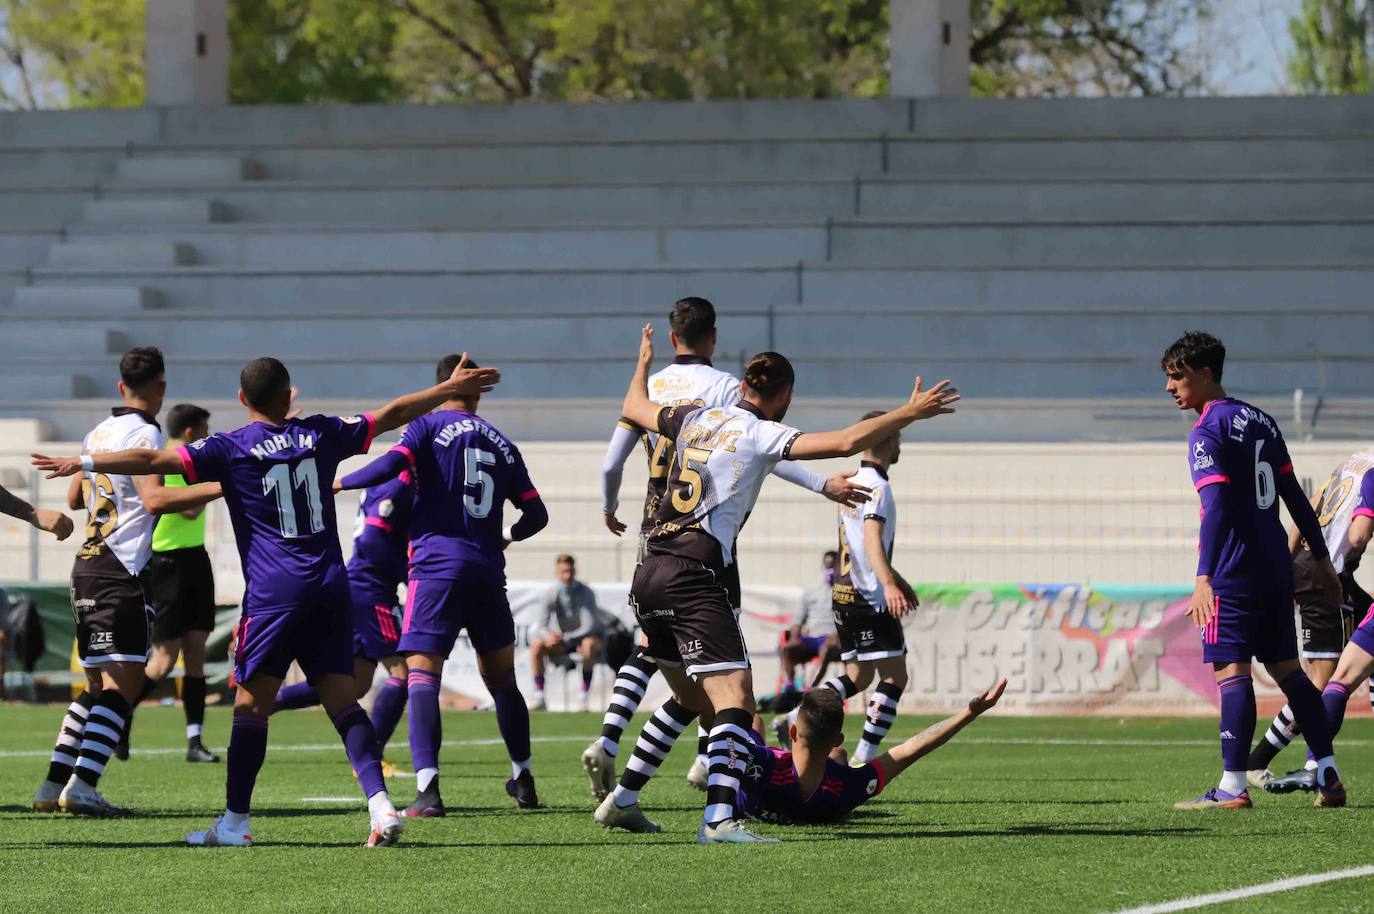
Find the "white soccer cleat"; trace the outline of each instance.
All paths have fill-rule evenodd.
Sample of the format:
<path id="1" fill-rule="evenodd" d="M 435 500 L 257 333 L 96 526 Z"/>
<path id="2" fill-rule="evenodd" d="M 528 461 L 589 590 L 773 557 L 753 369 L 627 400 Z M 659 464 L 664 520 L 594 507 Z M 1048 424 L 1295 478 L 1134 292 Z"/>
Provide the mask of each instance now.
<path id="1" fill-rule="evenodd" d="M 78 777 L 74 776 L 62 790 L 58 800 L 60 810 L 71 814 L 99 818 L 119 818 L 133 816 L 132 811 L 115 805 L 106 800 L 95 788 L 88 785 Z"/>
<path id="2" fill-rule="evenodd" d="M 661 827 L 647 818 L 637 802 L 627 807 L 616 806 L 613 796 L 606 796 L 594 814 L 594 821 L 608 829 L 621 829 L 635 833 L 661 833 Z"/>
<path id="3" fill-rule="evenodd" d="M 546 710 L 547 706 L 544 693 L 538 692 L 535 696 L 527 702 L 527 709 L 530 711 L 539 711 Z"/>
<path id="4" fill-rule="evenodd" d="M 50 813 L 59 811 L 58 803 L 63 789 L 63 785 L 45 780 L 35 794 L 32 805 L 33 811 Z"/>
<path id="5" fill-rule="evenodd" d="M 696 839 L 696 844 L 736 843 L 745 844 L 760 844 L 781 843 L 780 839 L 759 834 L 750 830 L 742 820 L 734 819 L 725 821 L 713 827 L 704 823 L 700 826 Z"/>
<path id="6" fill-rule="evenodd" d="M 687 782 L 693 787 L 700 791 L 704 791 L 708 789 L 709 775 L 708 767 L 699 759 L 695 759 L 686 776 Z"/>
<path id="7" fill-rule="evenodd" d="M 403 830 L 403 824 L 401 816 L 393 810 L 382 814 L 373 821 L 371 833 L 365 846 L 369 848 L 394 846 L 398 843 Z"/>
<path id="8" fill-rule="evenodd" d="M 605 799 L 615 787 L 616 776 L 615 772 L 616 766 L 615 757 L 606 752 L 599 739 L 593 741 L 581 755 L 581 764 L 590 780 L 592 796 L 598 800 Z"/>
<path id="9" fill-rule="evenodd" d="M 1275 777 L 1268 768 L 1247 771 L 1247 784 L 1250 788 L 1261 789 Z"/>
<path id="10" fill-rule="evenodd" d="M 249 830 L 249 824 L 247 818 L 239 827 L 229 826 L 221 815 L 208 830 L 189 832 L 185 838 L 187 844 L 195 846 L 242 847 L 250 847 L 254 842 Z"/>

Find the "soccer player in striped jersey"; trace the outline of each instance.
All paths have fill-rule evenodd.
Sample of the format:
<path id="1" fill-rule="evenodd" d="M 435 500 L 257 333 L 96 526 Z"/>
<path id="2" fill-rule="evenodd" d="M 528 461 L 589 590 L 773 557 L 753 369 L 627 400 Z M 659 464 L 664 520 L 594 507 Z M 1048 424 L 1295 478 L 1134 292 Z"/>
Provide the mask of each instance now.
<path id="1" fill-rule="evenodd" d="M 1210 334 L 1191 331 L 1170 346 L 1161 359 L 1167 390 L 1179 408 L 1200 414 L 1189 436 L 1188 458 L 1194 484 L 1203 505 L 1195 589 L 1187 611 L 1202 633 L 1203 660 L 1213 667 L 1220 694 L 1223 774 L 1218 784 L 1197 799 L 1178 803 L 1175 808 L 1206 810 L 1251 808 L 1247 783 L 1247 759 L 1255 728 L 1256 710 L 1250 663 L 1258 658 L 1283 691 L 1318 763 L 1318 806 L 1343 806 L 1346 800 L 1332 748 L 1331 734 L 1320 694 L 1300 666 L 1293 617 L 1293 583 L 1291 554 L 1277 505 L 1281 499 L 1313 551 L 1318 579 L 1332 601 L 1339 602 L 1340 582 L 1326 550 L 1316 515 L 1296 479 L 1283 437 L 1275 421 L 1260 409 L 1226 395 L 1221 382 L 1226 349 Z"/>
<path id="2" fill-rule="evenodd" d="M 1354 573 L 1362 557 L 1364 539 L 1351 533 L 1359 521 L 1355 512 L 1374 502 L 1365 495 L 1374 489 L 1374 449 L 1368 448 L 1351 454 L 1331 475 L 1312 499 L 1321 526 L 1324 543 L 1342 583 L 1342 601 L 1338 604 L 1330 603 L 1315 579 L 1315 560 L 1295 526 L 1290 532 L 1290 550 L 1297 551 L 1293 564 L 1302 635 L 1302 656 L 1315 687 L 1323 688 L 1330 682 L 1359 617 L 1373 600 L 1355 580 Z M 1247 779 L 1250 785 L 1278 793 L 1316 790 L 1315 759 L 1309 758 L 1305 766 L 1276 779 L 1268 770 L 1269 763 L 1299 735 L 1290 706 L 1281 710 L 1249 755 Z"/>
<path id="3" fill-rule="evenodd" d="M 740 380 L 712 365 L 711 360 L 717 345 L 716 314 L 712 303 L 703 298 L 691 297 L 677 301 L 669 315 L 670 341 L 676 354 L 672 364 L 648 377 L 649 399 L 662 406 L 684 405 L 729 406 L 741 398 Z M 624 464 L 637 445 L 642 444 L 650 467 L 640 531 L 639 559 L 643 558 L 643 541 L 652 526 L 655 509 L 665 495 L 671 442 L 622 416 L 610 442 L 602 470 L 603 510 L 606 527 L 618 537 L 628 528 L 615 516 Z M 615 785 L 615 760 L 623 733 L 643 698 L 657 667 L 640 645 L 618 671 L 611 700 L 604 716 L 602 734 L 585 749 L 581 761 L 590 781 L 593 796 L 601 800 Z M 843 475 L 828 479 L 793 461 L 781 461 L 771 471 L 777 476 L 844 505 L 860 503 L 867 492 Z M 689 782 L 705 789 L 705 729 L 699 728 L 698 757 L 689 774 Z M 687 713 L 676 704 L 660 714 L 655 726 L 671 729 Z M 732 565 L 732 590 L 738 591 L 737 570 Z"/>
<path id="4" fill-rule="evenodd" d="M 648 397 L 647 379 L 653 354 L 651 325 L 644 328 L 639 360 L 623 405 L 624 415 L 642 428 L 651 428 L 674 442 L 664 496 L 657 506 L 643 561 L 635 571 L 630 600 L 647 640 L 646 653 L 654 659 L 688 710 L 711 712 L 708 788 L 698 843 L 764 843 L 776 840 L 757 835 L 745 825 L 738 804 L 738 790 L 753 722 L 754 700 L 749 658 L 727 586 L 739 531 L 755 504 L 764 479 L 778 461 L 791 458 L 805 460 L 856 455 L 915 421 L 950 412 L 958 395 L 945 381 L 924 392 L 918 379 L 908 403 L 889 413 L 836 432 L 805 434 L 781 423 L 790 405 L 795 378 L 791 364 L 775 351 L 756 354 L 746 369 L 741 400 L 737 405 L 718 407 L 661 407 Z M 604 826 L 656 831 L 639 808 L 637 791 L 625 790 L 623 781 L 596 811 L 595 820 Z"/>
<path id="5" fill-rule="evenodd" d="M 140 577 L 150 559 L 154 525 L 159 514 L 193 509 L 221 496 L 218 484 L 172 489 L 164 486 L 160 475 L 132 475 L 118 468 L 93 467 L 112 452 L 130 448 L 162 448 L 164 436 L 155 418 L 162 406 L 166 388 L 163 356 L 156 348 L 135 348 L 121 357 L 119 389 L 124 402 L 84 438 L 82 457 L 72 459 L 64 476 L 85 472 L 74 488 L 88 510 L 85 540 L 74 562 L 71 587 L 79 659 L 87 675 L 87 686 L 66 712 L 46 777 L 33 800 L 34 809 L 103 817 L 126 815 L 129 811 L 108 803 L 96 787 L 126 727 L 133 706 L 144 684 L 144 666 L 150 657 L 150 611 Z"/>
<path id="6" fill-rule="evenodd" d="M 360 501 L 353 532 L 353 553 L 347 565 L 352 601 L 354 672 L 357 698 L 361 699 L 370 691 L 377 665 L 382 663 L 388 675 L 374 699 L 371 716 L 379 747 L 385 749 L 406 707 L 408 669 L 398 651 L 401 622 L 398 588 L 407 583 L 409 530 L 416 489 L 413 473 L 405 469 L 396 477 L 366 488 Z M 307 681 L 285 686 L 278 692 L 274 712 L 319 705 L 319 691 Z M 336 481 L 336 488 L 345 489 L 360 487 L 355 473 Z M 392 771 L 394 766 L 384 760 L 384 771 Z"/>
<path id="7" fill-rule="evenodd" d="M 290 663 L 297 662 L 319 691 L 368 801 L 370 825 L 367 847 L 390 846 L 398 841 L 403 825 L 384 787 L 375 730 L 355 700 L 349 589 L 330 492 L 338 464 L 349 456 L 366 452 L 375 434 L 401 426 L 450 398 L 475 394 L 499 381 L 499 372 L 473 369 L 461 362 L 447 379 L 427 390 L 400 397 L 373 413 L 344 418 L 320 416 L 290 419 L 291 385 L 286 367 L 274 358 L 249 361 L 241 373 L 239 395 L 251 423 L 233 432 L 216 434 L 174 451 L 136 448 L 69 459 L 34 455 L 34 465 L 49 471 L 50 478 L 80 471 L 145 475 L 179 472 L 191 483 L 212 479 L 222 484 L 244 571 L 245 591 L 234 662 L 238 687 L 227 760 L 226 811 L 208 828 L 185 835 L 190 845 L 250 847 L 249 813 L 254 786 L 266 754 L 269 715 Z"/>

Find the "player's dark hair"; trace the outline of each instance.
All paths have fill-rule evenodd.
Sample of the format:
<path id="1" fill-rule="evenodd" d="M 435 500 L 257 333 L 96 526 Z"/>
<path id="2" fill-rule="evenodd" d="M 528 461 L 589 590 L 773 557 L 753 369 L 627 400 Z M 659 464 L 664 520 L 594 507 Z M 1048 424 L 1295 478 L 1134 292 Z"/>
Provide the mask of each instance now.
<path id="1" fill-rule="evenodd" d="M 838 564 L 838 552 L 835 550 L 827 550 L 823 555 L 823 565 L 827 567 L 833 567 Z"/>
<path id="2" fill-rule="evenodd" d="M 865 421 L 880 417 L 886 414 L 886 411 L 882 410 L 871 410 L 863 415 L 860 421 Z"/>
<path id="3" fill-rule="evenodd" d="M 1213 381 L 1221 382 L 1226 351 L 1222 342 L 1211 334 L 1201 331 L 1188 331 L 1167 348 L 1161 360 L 1161 370 L 1168 372 L 1180 367 L 1185 367 L 1196 371 L 1205 368 L 1211 368 Z"/>
<path id="4" fill-rule="evenodd" d="M 707 341 L 710 334 L 716 327 L 716 315 L 714 306 L 710 301 L 699 297 L 686 297 L 676 302 L 669 316 L 670 327 L 680 342 L 689 347 L 695 347 Z"/>
<path id="5" fill-rule="evenodd" d="M 798 736 L 814 748 L 827 748 L 843 731 L 844 711 L 843 701 L 837 692 L 827 686 L 804 692 L 798 711 Z"/>
<path id="6" fill-rule="evenodd" d="M 575 560 L 573 555 L 564 553 L 566 554 L 559 554 L 556 558 L 556 565 L 565 563 L 576 566 Z"/>
<path id="7" fill-rule="evenodd" d="M 448 380 L 462 360 L 462 354 L 448 354 L 440 359 L 436 366 L 436 383 L 441 383 Z M 469 356 L 468 363 L 469 368 L 480 368 Z"/>
<path id="8" fill-rule="evenodd" d="M 761 396 L 771 396 L 795 384 L 795 373 L 789 360 L 778 352 L 766 351 L 753 356 L 746 367 L 743 379 L 747 387 Z"/>
<path id="9" fill-rule="evenodd" d="M 198 427 L 209 420 L 211 415 L 209 411 L 196 405 L 183 403 L 173 406 L 169 412 L 166 421 L 167 430 L 173 437 L 184 438 L 186 430 Z"/>
<path id="10" fill-rule="evenodd" d="M 155 347 L 139 347 L 128 350 L 122 357 L 119 364 L 120 376 L 125 385 L 133 390 L 162 379 L 165 374 L 165 363 L 161 351 Z"/>
<path id="11" fill-rule="evenodd" d="M 275 403 L 289 396 L 291 381 L 289 373 L 284 364 L 275 358 L 261 357 L 248 362 L 240 373 L 240 387 L 249 405 L 258 410 L 269 408 Z"/>

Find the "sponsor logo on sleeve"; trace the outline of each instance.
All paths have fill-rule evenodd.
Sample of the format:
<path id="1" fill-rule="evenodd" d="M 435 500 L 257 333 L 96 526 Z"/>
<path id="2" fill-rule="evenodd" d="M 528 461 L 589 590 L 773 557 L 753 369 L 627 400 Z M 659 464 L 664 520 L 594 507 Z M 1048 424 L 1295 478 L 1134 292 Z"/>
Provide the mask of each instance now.
<path id="1" fill-rule="evenodd" d="M 1192 470 L 1197 471 L 1210 468 L 1214 466 L 1214 459 L 1207 451 L 1205 441 L 1200 440 L 1195 443 L 1193 451 L 1194 457 Z"/>

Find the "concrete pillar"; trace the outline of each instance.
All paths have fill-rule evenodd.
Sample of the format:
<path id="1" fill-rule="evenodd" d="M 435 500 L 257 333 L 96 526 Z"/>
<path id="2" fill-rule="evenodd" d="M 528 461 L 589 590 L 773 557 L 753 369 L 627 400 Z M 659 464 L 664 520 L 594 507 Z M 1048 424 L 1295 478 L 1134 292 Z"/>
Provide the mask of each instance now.
<path id="1" fill-rule="evenodd" d="M 970 12 L 971 0 L 890 0 L 890 95 L 898 97 L 964 97 L 968 95 L 969 78 Z"/>
<path id="2" fill-rule="evenodd" d="M 228 0 L 147 0 L 146 18 L 147 32 L 145 56 L 147 104 L 151 106 L 224 105 L 228 103 Z"/>

